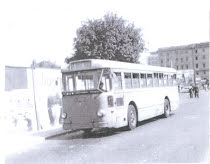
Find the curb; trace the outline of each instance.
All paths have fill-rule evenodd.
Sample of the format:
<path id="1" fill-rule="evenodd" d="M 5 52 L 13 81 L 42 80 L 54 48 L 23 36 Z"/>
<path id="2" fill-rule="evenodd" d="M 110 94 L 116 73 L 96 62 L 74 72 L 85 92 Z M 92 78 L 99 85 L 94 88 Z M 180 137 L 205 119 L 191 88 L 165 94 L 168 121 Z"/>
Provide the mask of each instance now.
<path id="1" fill-rule="evenodd" d="M 55 137 L 69 133 L 75 132 L 70 130 L 69 130 L 67 131 L 63 131 L 55 133 L 57 134 L 52 134 L 43 138 L 46 140 L 47 140 Z"/>

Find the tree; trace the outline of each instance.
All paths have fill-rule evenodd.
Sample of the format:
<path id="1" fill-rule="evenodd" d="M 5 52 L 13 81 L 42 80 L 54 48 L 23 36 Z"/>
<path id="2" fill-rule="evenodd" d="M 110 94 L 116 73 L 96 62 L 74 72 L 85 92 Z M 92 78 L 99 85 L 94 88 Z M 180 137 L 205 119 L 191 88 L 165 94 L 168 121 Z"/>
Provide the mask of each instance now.
<path id="1" fill-rule="evenodd" d="M 31 67 L 34 68 L 60 68 L 60 66 L 59 66 L 54 62 L 48 61 L 50 60 L 46 61 L 45 60 L 38 63 L 34 60 L 33 61 Z"/>
<path id="2" fill-rule="evenodd" d="M 121 18 L 117 17 L 117 15 L 112 13 L 107 13 L 102 19 L 92 20 L 88 20 L 82 24 L 82 25 L 77 31 L 77 36 L 74 40 L 74 47 L 75 51 L 72 58 L 67 57 L 65 62 L 69 63 L 71 61 L 82 59 L 104 59 L 122 61 L 134 63 L 138 63 L 139 57 L 140 57 L 140 53 L 144 51 L 145 47 L 144 41 L 142 37 L 142 30 L 139 28 L 135 28 L 134 24 L 129 23 L 125 20 Z"/>

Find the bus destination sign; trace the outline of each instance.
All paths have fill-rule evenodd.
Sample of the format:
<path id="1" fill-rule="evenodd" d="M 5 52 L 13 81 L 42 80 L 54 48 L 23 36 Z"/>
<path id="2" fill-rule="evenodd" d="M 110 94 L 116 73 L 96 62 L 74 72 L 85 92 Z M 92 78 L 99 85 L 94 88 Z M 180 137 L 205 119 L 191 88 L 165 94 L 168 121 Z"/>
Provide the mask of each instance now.
<path id="1" fill-rule="evenodd" d="M 69 65 L 69 69 L 72 70 L 79 70 L 90 69 L 91 67 L 91 62 L 89 61 L 83 61 L 79 62 L 72 63 Z"/>

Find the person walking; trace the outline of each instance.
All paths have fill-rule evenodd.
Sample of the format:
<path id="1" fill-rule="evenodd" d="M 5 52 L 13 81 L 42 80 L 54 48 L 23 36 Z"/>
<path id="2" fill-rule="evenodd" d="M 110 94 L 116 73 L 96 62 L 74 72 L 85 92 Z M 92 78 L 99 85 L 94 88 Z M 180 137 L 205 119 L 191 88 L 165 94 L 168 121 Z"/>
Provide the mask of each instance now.
<path id="1" fill-rule="evenodd" d="M 195 99 L 196 97 L 199 98 L 199 89 L 197 85 L 195 85 L 194 89 L 195 95 Z"/>
<path id="2" fill-rule="evenodd" d="M 207 91 L 207 84 L 204 84 L 204 90 Z"/>
<path id="3" fill-rule="evenodd" d="M 190 95 L 190 98 L 193 98 L 193 87 L 190 87 L 189 91 Z"/>

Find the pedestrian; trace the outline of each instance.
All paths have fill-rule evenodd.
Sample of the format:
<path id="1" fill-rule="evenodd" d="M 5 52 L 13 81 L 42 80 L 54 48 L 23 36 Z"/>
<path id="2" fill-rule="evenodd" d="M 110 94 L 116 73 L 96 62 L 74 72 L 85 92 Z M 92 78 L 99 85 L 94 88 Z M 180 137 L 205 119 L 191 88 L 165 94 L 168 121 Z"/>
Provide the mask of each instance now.
<path id="1" fill-rule="evenodd" d="M 204 90 L 207 91 L 207 84 L 204 84 Z"/>
<path id="2" fill-rule="evenodd" d="M 193 98 L 193 89 L 194 88 L 190 87 L 189 91 L 190 95 L 190 98 Z"/>
<path id="3" fill-rule="evenodd" d="M 195 95 L 195 99 L 196 97 L 199 98 L 199 89 L 197 85 L 195 85 L 194 89 Z"/>

